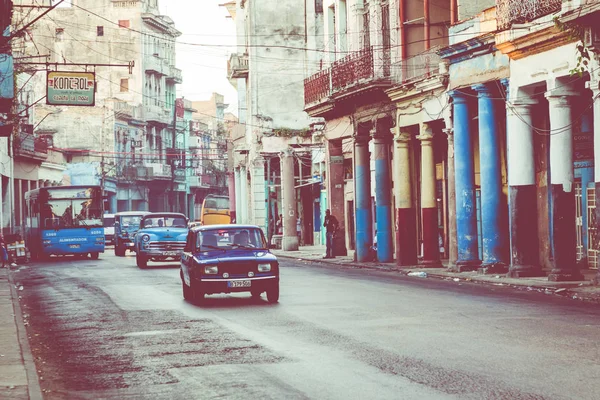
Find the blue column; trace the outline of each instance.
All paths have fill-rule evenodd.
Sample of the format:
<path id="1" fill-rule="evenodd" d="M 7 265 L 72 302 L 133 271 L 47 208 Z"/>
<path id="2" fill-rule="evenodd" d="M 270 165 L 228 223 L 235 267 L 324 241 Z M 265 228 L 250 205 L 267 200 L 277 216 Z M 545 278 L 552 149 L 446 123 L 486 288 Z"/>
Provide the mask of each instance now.
<path id="1" fill-rule="evenodd" d="M 383 128 L 379 126 L 372 132 L 374 143 L 375 177 L 375 187 L 377 238 L 377 258 L 379 262 L 393 262 L 392 229 L 391 178 L 390 163 L 390 157 L 391 135 L 388 125 L 384 123 Z"/>
<path id="2" fill-rule="evenodd" d="M 493 98 L 493 93 L 488 85 L 480 84 L 472 87 L 478 94 L 479 150 L 481 189 L 482 248 L 483 257 L 482 266 L 487 268 L 487 272 L 498 273 L 508 273 L 507 260 L 507 234 L 506 227 L 507 210 L 503 202 L 500 149 L 498 126 L 498 115 Z"/>
<path id="3" fill-rule="evenodd" d="M 476 270 L 480 264 L 478 256 L 477 217 L 474 172 L 474 156 L 470 126 L 470 119 L 467 95 L 458 91 L 453 91 L 448 94 L 453 97 L 455 168 L 456 212 L 457 234 L 457 255 L 456 270 L 461 271 Z"/>
<path id="4" fill-rule="evenodd" d="M 368 145 L 369 139 L 369 135 L 357 135 L 355 138 L 355 170 L 354 179 L 355 185 L 356 231 L 356 258 L 358 262 L 372 261 L 371 253 L 372 241 L 372 219 L 370 173 L 370 158 Z"/>

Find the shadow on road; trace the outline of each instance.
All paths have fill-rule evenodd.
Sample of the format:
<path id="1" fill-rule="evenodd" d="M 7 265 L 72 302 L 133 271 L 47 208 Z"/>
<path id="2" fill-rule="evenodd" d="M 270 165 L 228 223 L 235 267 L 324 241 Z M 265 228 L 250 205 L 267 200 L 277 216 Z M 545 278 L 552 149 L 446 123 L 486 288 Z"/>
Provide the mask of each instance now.
<path id="1" fill-rule="evenodd" d="M 213 309 L 249 308 L 268 307 L 278 306 L 278 303 L 272 304 L 267 302 L 265 295 L 258 299 L 252 298 L 249 293 L 246 297 L 245 292 L 235 296 L 223 294 L 219 295 L 211 295 L 207 296 L 200 302 L 188 302 L 200 308 Z"/>

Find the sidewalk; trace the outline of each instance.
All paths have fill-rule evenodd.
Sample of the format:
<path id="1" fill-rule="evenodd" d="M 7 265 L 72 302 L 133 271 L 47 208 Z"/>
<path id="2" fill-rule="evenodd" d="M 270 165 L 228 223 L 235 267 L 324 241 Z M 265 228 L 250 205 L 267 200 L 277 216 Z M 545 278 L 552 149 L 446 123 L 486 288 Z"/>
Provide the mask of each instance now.
<path id="1" fill-rule="evenodd" d="M 39 400 L 43 399 L 33 358 L 30 350 L 22 314 L 18 298 L 18 291 L 11 279 L 9 268 L 0 268 L 0 398 L 5 399 L 28 400 Z"/>
<path id="2" fill-rule="evenodd" d="M 452 272 L 444 268 L 419 268 L 419 266 L 399 268 L 393 263 L 383 263 L 375 262 L 361 263 L 355 262 L 353 253 L 347 256 L 338 256 L 333 259 L 323 259 L 325 252 L 325 246 L 304 246 L 298 251 L 271 250 L 277 257 L 316 262 L 343 267 L 347 267 L 390 271 L 394 271 L 400 274 L 410 276 L 416 279 L 426 279 L 430 278 L 446 280 L 453 284 L 464 282 L 469 282 L 489 285 L 510 287 L 530 291 L 534 290 L 543 293 L 568 297 L 578 300 L 600 304 L 600 286 L 594 285 L 592 280 L 596 275 L 596 270 L 583 270 L 582 272 L 586 280 L 574 282 L 549 282 L 546 277 L 524 278 L 510 278 L 502 274 L 495 274 L 485 275 L 478 272 Z"/>

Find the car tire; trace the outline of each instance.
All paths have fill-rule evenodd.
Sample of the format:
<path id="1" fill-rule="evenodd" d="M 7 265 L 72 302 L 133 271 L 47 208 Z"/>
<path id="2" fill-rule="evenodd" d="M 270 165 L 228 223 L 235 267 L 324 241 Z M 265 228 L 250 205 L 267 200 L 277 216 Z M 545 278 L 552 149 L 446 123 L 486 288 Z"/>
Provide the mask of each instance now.
<path id="1" fill-rule="evenodd" d="M 276 283 L 273 287 L 267 290 L 267 299 L 269 303 L 277 303 L 279 299 L 279 283 Z"/>
<path id="2" fill-rule="evenodd" d="M 100 259 L 99 258 L 99 253 L 97 252 L 92 252 L 94 253 L 90 253 L 90 255 L 91 259 L 96 260 Z"/>
<path id="3" fill-rule="evenodd" d="M 121 257 L 125 256 L 126 250 L 123 246 L 121 246 L 115 245 L 115 256 Z"/>
<path id="4" fill-rule="evenodd" d="M 148 261 L 146 257 L 137 253 L 136 254 L 136 263 L 138 267 L 138 268 L 143 269 L 147 268 L 147 263 Z"/>
<path id="5" fill-rule="evenodd" d="M 205 294 L 203 290 L 201 288 L 200 284 L 192 279 L 190 279 L 190 290 L 192 295 L 193 301 L 197 304 L 201 304 L 204 302 L 205 298 Z"/>

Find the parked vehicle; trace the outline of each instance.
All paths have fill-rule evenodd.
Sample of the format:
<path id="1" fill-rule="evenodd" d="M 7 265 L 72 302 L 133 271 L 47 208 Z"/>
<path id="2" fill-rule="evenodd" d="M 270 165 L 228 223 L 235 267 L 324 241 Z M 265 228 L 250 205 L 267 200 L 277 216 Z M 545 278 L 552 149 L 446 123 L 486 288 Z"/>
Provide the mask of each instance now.
<path id="1" fill-rule="evenodd" d="M 200 221 L 202 225 L 231 224 L 231 219 L 229 205 L 229 200 L 228 196 L 211 195 L 207 195 L 203 201 L 201 210 Z"/>
<path id="2" fill-rule="evenodd" d="M 140 228 L 135 237 L 136 264 L 140 268 L 146 268 L 148 261 L 179 261 L 184 249 L 188 233 L 187 220 L 184 214 L 174 213 L 150 213 L 143 216 L 140 223 Z"/>
<path id="3" fill-rule="evenodd" d="M 105 245 L 110 245 L 114 244 L 115 220 L 114 214 L 104 214 L 103 219 L 104 230 L 105 238 Z"/>
<path id="4" fill-rule="evenodd" d="M 262 231 L 259 227 L 250 225 L 229 225 L 198 226 L 190 230 L 181 261 L 180 277 L 182 282 L 183 297 L 187 300 L 199 302 L 203 300 L 206 295 L 219 293 L 250 292 L 254 298 L 259 298 L 264 291 L 267 295 L 267 299 L 271 304 L 279 301 L 279 266 L 277 258 L 268 249 L 266 240 Z"/>
<path id="5" fill-rule="evenodd" d="M 89 255 L 96 260 L 105 249 L 105 239 L 102 219 L 104 203 L 101 186 L 60 186 L 58 187 L 42 187 L 25 193 L 26 206 L 25 210 L 25 241 L 33 259 L 46 258 L 52 255 L 72 255 L 85 256 Z"/>
<path id="6" fill-rule="evenodd" d="M 143 217 L 150 212 L 138 211 L 128 211 L 126 212 L 118 212 L 115 216 L 115 224 L 114 247 L 115 255 L 121 257 L 125 256 L 127 250 L 135 251 L 135 243 L 134 239 L 136 234 L 140 228 L 140 224 Z"/>

